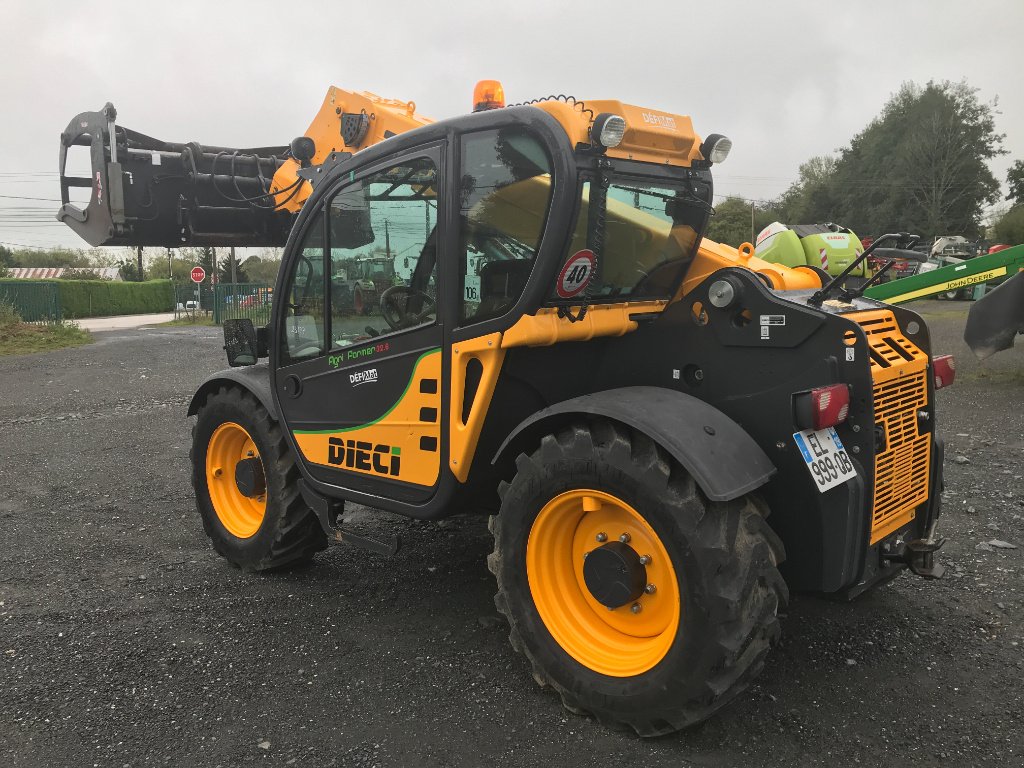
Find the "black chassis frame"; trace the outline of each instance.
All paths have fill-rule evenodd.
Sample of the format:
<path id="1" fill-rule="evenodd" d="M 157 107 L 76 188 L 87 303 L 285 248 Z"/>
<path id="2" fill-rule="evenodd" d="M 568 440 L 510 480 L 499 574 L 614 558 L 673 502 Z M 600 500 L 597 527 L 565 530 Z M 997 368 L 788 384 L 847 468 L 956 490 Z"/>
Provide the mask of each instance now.
<path id="1" fill-rule="evenodd" d="M 443 462 L 440 482 L 432 498 L 418 503 L 333 485 L 316 479 L 302 460 L 298 462 L 308 487 L 328 498 L 349 500 L 418 518 L 433 519 L 474 510 L 494 513 L 497 508 L 496 484 L 513 473 L 515 456 L 534 447 L 540 436 L 574 420 L 600 418 L 601 413 L 558 411 L 509 437 L 540 411 L 576 397 L 632 386 L 657 386 L 704 400 L 740 425 L 759 445 L 778 471 L 759 491 L 772 510 L 771 524 L 786 544 L 787 560 L 783 569 L 791 588 L 850 596 L 896 574 L 906 566 L 883 558 L 882 547 L 896 539 L 924 538 L 940 509 L 942 442 L 934 437 L 930 496 L 907 526 L 869 547 L 873 486 L 875 450 L 871 376 L 866 335 L 845 313 L 883 307 L 893 311 L 901 328 L 925 353 L 931 353 L 927 329 L 920 317 L 908 310 L 861 298 L 841 310 L 809 306 L 810 292 L 772 292 L 755 273 L 731 267 L 711 275 L 691 293 L 654 317 L 637 316 L 641 327 L 626 336 L 594 339 L 587 343 L 508 349 L 466 485 L 459 484 Z M 547 145 L 553 164 L 552 200 L 533 275 L 516 305 L 501 317 L 462 329 L 457 326 L 458 286 L 443 279 L 438 323 L 444 327 L 442 384 L 443 422 L 450 402 L 451 344 L 509 328 L 519 317 L 547 304 L 554 278 L 563 261 L 578 203 L 578 181 L 591 162 L 579 162 L 558 122 L 540 109 L 519 107 L 464 116 L 399 135 L 337 163 L 319 180 L 290 234 L 276 292 L 282 296 L 290 257 L 325 198 L 346 174 L 389 162 L 406 152 L 443 141 L 453 148 L 458 134 L 516 124 L 529 128 Z M 822 495 L 816 490 L 791 436 L 797 429 L 793 396 L 832 383 L 848 383 L 852 393 L 851 417 L 837 429 L 859 470 L 859 477 Z M 735 307 L 719 311 L 707 300 L 710 284 L 727 275 L 739 288 L 739 303 L 752 314 L 785 314 L 788 320 L 767 343 L 759 337 L 759 324 L 738 322 Z M 456 252 L 457 207 L 448 205 L 440 228 L 442 252 Z M 195 413 L 208 392 L 227 380 L 246 385 L 225 371 L 210 378 L 196 394 L 188 413 Z M 281 412 L 279 384 L 253 391 L 272 412 Z M 710 173 L 701 169 L 658 167 L 657 172 L 707 181 L 710 196 Z M 259 367 L 275 382 L 281 335 L 271 332 L 270 368 Z M 855 365 L 839 360 L 845 333 L 855 332 Z M 614 160 L 616 171 L 652 176 L 650 165 Z M 458 160 L 450 149 L 443 154 L 444 179 L 455 180 Z M 933 394 L 930 375 L 928 417 L 918 424 L 934 434 Z M 696 322 L 691 307 L 699 300 L 710 318 L 706 326 Z M 275 303 L 272 329 L 282 321 L 283 305 Z M 291 449 L 299 455 L 292 435 L 286 430 Z M 448 455 L 447 433 L 439 450 Z M 912 321 L 920 329 L 909 335 Z"/>

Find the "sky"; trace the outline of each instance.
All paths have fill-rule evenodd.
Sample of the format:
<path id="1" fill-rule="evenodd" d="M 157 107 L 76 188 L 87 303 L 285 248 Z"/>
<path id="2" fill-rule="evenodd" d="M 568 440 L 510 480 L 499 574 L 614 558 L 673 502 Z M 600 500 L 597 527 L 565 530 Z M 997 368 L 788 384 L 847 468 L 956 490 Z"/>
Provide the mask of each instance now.
<path id="1" fill-rule="evenodd" d="M 470 111 L 473 86 L 480 79 L 500 79 L 510 104 L 560 92 L 585 99 L 608 98 L 692 117 L 697 134 L 724 133 L 735 142 L 730 157 L 716 169 L 716 193 L 760 200 L 775 198 L 795 180 L 802 161 L 841 148 L 873 118 L 904 81 L 966 80 L 986 103 L 998 99 L 996 123 L 1008 153 L 992 163 L 993 172 L 1003 183 L 1011 161 L 1024 158 L 1024 69 L 1017 61 L 1024 29 L 1024 3 L 1019 0 L 806 2 L 689 2 L 510 0 L 348 2 L 239 0 L 157 2 L 109 0 L 0 0 L 5 65 L 0 72 L 0 243 L 18 246 L 86 246 L 71 230 L 55 221 L 59 135 L 74 115 L 114 103 L 120 124 L 159 139 L 239 147 L 285 144 L 307 128 L 330 85 L 415 102 L 420 113 L 439 119 Z"/>

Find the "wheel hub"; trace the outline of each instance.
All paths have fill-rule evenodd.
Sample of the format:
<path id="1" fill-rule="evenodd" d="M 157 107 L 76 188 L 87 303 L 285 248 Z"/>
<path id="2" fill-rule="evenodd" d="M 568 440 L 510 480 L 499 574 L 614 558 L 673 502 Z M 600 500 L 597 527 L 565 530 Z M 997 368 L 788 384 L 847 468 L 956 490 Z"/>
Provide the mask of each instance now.
<path id="1" fill-rule="evenodd" d="M 266 482 L 261 459 L 253 457 L 240 460 L 235 466 L 235 483 L 240 493 L 247 498 L 256 498 L 263 495 L 266 491 Z"/>
<path id="2" fill-rule="evenodd" d="M 583 570 L 584 581 L 588 590 L 595 600 L 608 608 L 615 609 L 635 601 L 643 594 L 647 581 L 646 569 L 637 552 L 625 542 L 614 541 L 605 544 L 589 553 L 584 561 Z"/>

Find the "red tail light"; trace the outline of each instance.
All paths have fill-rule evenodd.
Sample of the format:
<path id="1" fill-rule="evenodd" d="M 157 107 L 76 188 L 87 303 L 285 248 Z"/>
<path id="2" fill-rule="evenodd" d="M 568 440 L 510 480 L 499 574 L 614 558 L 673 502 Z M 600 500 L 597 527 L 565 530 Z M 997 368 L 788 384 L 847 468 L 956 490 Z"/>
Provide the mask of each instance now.
<path id="1" fill-rule="evenodd" d="M 933 358 L 932 363 L 934 382 L 934 386 L 935 390 L 952 385 L 955 380 L 955 363 L 953 355 L 941 355 Z"/>
<path id="2" fill-rule="evenodd" d="M 848 386 L 844 384 L 837 384 L 811 390 L 811 415 L 814 430 L 818 430 L 837 425 L 845 421 L 849 413 L 850 398 Z"/>

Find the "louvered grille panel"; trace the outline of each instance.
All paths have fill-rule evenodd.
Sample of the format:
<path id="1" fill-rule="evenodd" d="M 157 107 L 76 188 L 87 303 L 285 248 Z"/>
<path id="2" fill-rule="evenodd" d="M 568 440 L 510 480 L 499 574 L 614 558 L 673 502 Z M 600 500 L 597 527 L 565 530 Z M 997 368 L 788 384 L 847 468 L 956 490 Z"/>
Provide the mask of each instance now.
<path id="1" fill-rule="evenodd" d="M 892 312 L 883 310 L 853 316 L 866 333 L 870 349 L 876 426 L 884 431 L 884 444 L 876 457 L 871 542 L 875 543 L 913 519 L 917 507 L 928 499 L 931 433 L 919 433 L 917 413 L 927 407 L 927 356 L 902 334 Z"/>

